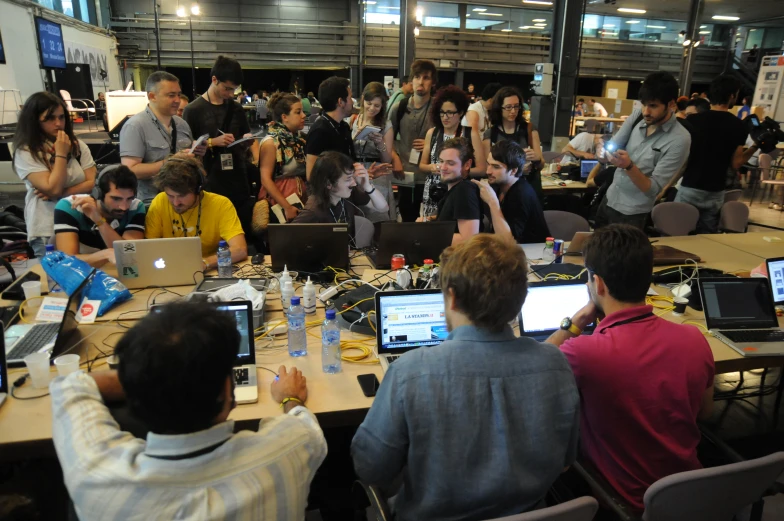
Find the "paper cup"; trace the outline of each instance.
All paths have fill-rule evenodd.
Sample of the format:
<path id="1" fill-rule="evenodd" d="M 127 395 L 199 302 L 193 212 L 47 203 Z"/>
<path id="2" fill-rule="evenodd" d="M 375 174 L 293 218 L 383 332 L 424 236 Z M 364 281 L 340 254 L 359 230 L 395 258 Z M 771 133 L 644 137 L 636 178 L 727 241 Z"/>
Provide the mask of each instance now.
<path id="1" fill-rule="evenodd" d="M 41 296 L 41 280 L 37 281 L 29 281 L 22 283 L 22 287 L 24 294 L 26 300 Z"/>
<path id="2" fill-rule="evenodd" d="M 27 355 L 24 360 L 34 388 L 47 388 L 50 381 L 50 373 L 49 368 L 50 354 L 47 352 L 40 352 Z"/>
<path id="3" fill-rule="evenodd" d="M 69 354 L 57 357 L 54 361 L 59 376 L 66 376 L 79 370 L 80 358 L 78 354 Z"/>
<path id="4" fill-rule="evenodd" d="M 684 315 L 686 307 L 688 303 L 688 299 L 681 297 L 674 297 L 673 299 L 674 307 L 673 314 L 678 315 Z"/>

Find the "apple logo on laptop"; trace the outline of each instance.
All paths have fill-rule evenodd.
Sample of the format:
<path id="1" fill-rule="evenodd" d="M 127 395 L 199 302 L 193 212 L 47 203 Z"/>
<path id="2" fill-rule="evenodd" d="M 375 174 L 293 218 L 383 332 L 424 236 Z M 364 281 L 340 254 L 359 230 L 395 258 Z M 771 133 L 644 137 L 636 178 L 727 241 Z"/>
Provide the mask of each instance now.
<path id="1" fill-rule="evenodd" d="M 154 264 L 155 268 L 160 269 L 164 269 L 166 266 L 165 262 L 163 258 L 160 258 L 156 260 L 155 259 Z"/>

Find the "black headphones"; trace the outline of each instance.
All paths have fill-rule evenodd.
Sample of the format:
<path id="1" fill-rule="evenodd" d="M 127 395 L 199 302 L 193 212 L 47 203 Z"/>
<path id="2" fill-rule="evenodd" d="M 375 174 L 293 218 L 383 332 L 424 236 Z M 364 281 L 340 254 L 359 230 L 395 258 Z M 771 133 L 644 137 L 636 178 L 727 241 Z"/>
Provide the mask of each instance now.
<path id="1" fill-rule="evenodd" d="M 122 165 L 108 165 L 102 169 L 100 173 L 96 176 L 95 181 L 93 188 L 91 192 L 91 196 L 98 202 L 103 202 L 105 195 L 105 191 L 100 187 L 100 182 L 103 176 L 109 172 L 115 170 Z"/>
<path id="2" fill-rule="evenodd" d="M 196 195 L 200 195 L 206 182 L 205 176 L 202 172 L 202 168 L 197 165 L 196 169 L 196 175 L 198 175 L 198 182 L 195 193 Z M 193 171 L 193 166 L 190 162 L 180 158 L 174 157 L 169 157 L 165 162 L 171 161 L 184 163 L 191 167 L 191 171 Z"/>

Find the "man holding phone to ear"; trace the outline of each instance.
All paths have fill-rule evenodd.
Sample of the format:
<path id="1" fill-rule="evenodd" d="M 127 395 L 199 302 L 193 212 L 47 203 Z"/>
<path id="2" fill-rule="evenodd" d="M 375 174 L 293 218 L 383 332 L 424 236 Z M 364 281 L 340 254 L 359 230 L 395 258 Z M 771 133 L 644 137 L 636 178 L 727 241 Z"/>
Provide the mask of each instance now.
<path id="1" fill-rule="evenodd" d="M 633 112 L 623 125 L 614 139 L 605 146 L 605 158 L 617 168 L 613 183 L 608 190 L 597 211 L 595 224 L 596 228 L 614 223 L 626 223 L 643 230 L 656 198 L 663 188 L 680 170 L 688 158 L 691 141 L 690 133 L 679 124 L 675 115 L 678 83 L 670 73 L 656 71 L 646 78 L 640 91 L 640 97 L 643 107 Z"/>

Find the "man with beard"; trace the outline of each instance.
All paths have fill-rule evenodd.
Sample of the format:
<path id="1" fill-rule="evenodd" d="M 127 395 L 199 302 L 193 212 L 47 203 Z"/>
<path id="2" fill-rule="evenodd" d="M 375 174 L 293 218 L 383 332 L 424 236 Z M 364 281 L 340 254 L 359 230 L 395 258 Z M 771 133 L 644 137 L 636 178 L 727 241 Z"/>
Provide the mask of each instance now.
<path id="1" fill-rule="evenodd" d="M 615 224 L 597 230 L 584 246 L 584 260 L 588 275 L 589 303 L 572 317 L 564 319 L 559 330 L 546 341 L 561 348 L 573 370 L 581 398 L 581 455 L 592 464 L 627 502 L 642 511 L 644 493 L 652 483 L 668 475 L 701 468 L 696 449 L 701 437 L 697 421 L 710 417 L 713 401 L 714 360 L 708 342 L 696 327 L 677 324 L 658 317 L 645 302 L 653 265 L 653 251 L 647 236 L 640 230 L 629 225 Z M 591 336 L 581 336 L 582 329 L 602 318 Z"/>
<path id="2" fill-rule="evenodd" d="M 658 72 L 649 74 L 640 90 L 640 98 L 644 108 L 633 111 L 615 137 L 604 148 L 609 152 L 606 156 L 617 169 L 613 182 L 599 206 L 596 216 L 596 228 L 613 223 L 626 223 L 644 229 L 648 215 L 653 207 L 656 197 L 673 177 L 678 173 L 688 158 L 691 139 L 688 131 L 679 124 L 674 114 L 678 95 L 678 83 L 669 72 Z"/>
<path id="3" fill-rule="evenodd" d="M 402 474 L 402 486 L 394 503 L 396 520 L 494 519 L 535 509 L 556 478 L 575 461 L 578 441 L 579 396 L 568 364 L 557 348 L 526 337 L 517 337 L 509 325 L 522 307 L 527 293 L 527 261 L 521 247 L 491 234 L 481 234 L 444 251 L 440 260 L 440 283 L 443 293 L 445 321 L 450 334 L 441 345 L 410 350 L 390 365 L 367 416 L 354 437 L 351 451 L 356 473 L 364 483 L 385 486 Z"/>
<path id="4" fill-rule="evenodd" d="M 206 176 L 201 163 L 191 155 L 186 153 L 180 153 L 166 159 L 156 180 L 156 185 L 161 191 L 151 204 L 146 219 L 146 238 L 200 237 L 205 270 L 217 267 L 217 253 L 219 242 L 225 239 L 231 252 L 232 264 L 247 259 L 247 246 L 244 233 L 234 206 L 228 198 L 203 189 Z"/>
<path id="5" fill-rule="evenodd" d="M 91 195 L 80 195 L 63 198 L 55 205 L 54 218 L 56 249 L 70 255 L 77 255 L 84 247 L 98 250 L 111 249 L 115 240 L 138 240 L 144 238 L 145 226 L 145 204 L 136 198 L 138 181 L 131 169 L 121 165 L 107 167 L 96 177 L 95 186 Z M 85 258 L 88 263 L 95 265 L 100 261 L 110 259 L 105 251 Z"/>

